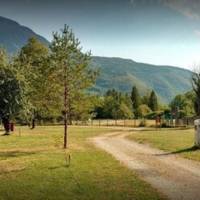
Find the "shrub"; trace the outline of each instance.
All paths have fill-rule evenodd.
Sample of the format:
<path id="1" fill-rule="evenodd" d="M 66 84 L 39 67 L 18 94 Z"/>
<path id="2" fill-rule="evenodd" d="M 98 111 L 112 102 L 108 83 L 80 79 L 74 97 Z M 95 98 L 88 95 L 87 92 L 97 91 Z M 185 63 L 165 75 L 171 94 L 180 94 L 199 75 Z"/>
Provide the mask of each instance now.
<path id="1" fill-rule="evenodd" d="M 142 119 L 139 124 L 139 127 L 146 127 L 147 126 L 146 121 L 145 119 Z"/>

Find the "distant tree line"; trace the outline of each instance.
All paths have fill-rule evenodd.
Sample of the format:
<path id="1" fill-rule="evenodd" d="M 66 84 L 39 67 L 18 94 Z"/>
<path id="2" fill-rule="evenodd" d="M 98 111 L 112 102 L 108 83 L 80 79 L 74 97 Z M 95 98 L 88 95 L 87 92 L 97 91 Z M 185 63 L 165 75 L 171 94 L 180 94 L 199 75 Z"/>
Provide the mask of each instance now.
<path id="1" fill-rule="evenodd" d="M 140 96 L 137 87 L 133 86 L 131 94 L 126 93 L 126 94 L 121 93 L 114 89 L 110 90 L 107 91 L 104 96 L 100 97 L 96 97 L 96 104 L 93 113 L 95 118 L 100 119 L 125 119 L 142 118 L 146 117 L 150 113 L 158 111 L 159 108 L 158 101 L 156 94 L 153 90 L 150 94 L 151 95 Z"/>

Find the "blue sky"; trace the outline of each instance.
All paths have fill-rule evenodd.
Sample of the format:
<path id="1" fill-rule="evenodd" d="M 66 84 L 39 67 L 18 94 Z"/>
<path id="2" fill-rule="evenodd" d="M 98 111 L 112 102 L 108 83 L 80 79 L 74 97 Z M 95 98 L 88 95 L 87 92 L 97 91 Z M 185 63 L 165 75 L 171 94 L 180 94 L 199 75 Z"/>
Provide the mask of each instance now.
<path id="1" fill-rule="evenodd" d="M 0 1 L 0 15 L 13 19 L 31 28 L 36 32 L 51 40 L 51 33 L 63 27 L 63 23 L 71 26 L 76 34 L 80 39 L 85 50 L 91 50 L 93 55 L 129 58 L 139 62 L 143 62 L 155 64 L 169 65 L 173 65 L 192 69 L 195 65 L 200 63 L 200 1 L 196 0 L 101 0 L 97 1 L 93 0 L 42 0 L 10 0 Z"/>

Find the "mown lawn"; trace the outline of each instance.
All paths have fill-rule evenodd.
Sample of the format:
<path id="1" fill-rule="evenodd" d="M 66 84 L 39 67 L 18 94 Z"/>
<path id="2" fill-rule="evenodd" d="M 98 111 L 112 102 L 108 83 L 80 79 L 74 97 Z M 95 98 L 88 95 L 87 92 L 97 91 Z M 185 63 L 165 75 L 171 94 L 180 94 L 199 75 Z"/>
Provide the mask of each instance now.
<path id="1" fill-rule="evenodd" d="M 0 136 L 0 200 L 88 200 L 155 200 L 162 199 L 158 193 L 147 184 L 139 179 L 134 173 L 127 169 L 105 152 L 97 149 L 86 139 L 103 133 L 113 131 L 105 128 L 80 128 L 71 127 L 69 140 L 70 142 L 70 150 L 66 152 L 62 149 L 62 139 L 63 127 L 39 127 L 32 131 L 23 127 L 21 130 L 17 129 L 14 135 L 10 136 Z M 68 156 L 70 152 L 71 158 L 71 163 L 68 167 Z"/>
<path id="2" fill-rule="evenodd" d="M 165 129 L 159 130 L 150 130 L 133 132 L 128 138 L 132 140 L 136 140 L 140 143 L 146 143 L 151 145 L 162 150 L 170 152 L 174 154 L 177 154 L 186 158 L 192 159 L 195 160 L 200 161 L 200 150 L 194 148 L 194 129 Z"/>

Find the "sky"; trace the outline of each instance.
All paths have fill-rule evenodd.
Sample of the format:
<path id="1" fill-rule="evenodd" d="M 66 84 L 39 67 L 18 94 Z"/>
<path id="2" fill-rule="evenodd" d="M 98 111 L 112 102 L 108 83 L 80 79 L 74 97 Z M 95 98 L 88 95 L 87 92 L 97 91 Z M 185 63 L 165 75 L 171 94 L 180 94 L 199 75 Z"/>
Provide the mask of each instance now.
<path id="1" fill-rule="evenodd" d="M 200 0 L 55 0 L 0 0 L 0 15 L 4 17 L 10 18 L 32 29 L 37 33 L 45 37 L 51 42 L 53 31 L 59 31 L 65 24 L 69 25 L 80 40 L 84 50 L 91 50 L 93 55 L 98 56 L 116 57 L 129 58 L 139 62 L 163 65 L 172 65 L 192 69 L 196 65 L 200 64 Z"/>

